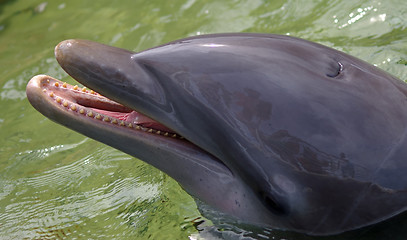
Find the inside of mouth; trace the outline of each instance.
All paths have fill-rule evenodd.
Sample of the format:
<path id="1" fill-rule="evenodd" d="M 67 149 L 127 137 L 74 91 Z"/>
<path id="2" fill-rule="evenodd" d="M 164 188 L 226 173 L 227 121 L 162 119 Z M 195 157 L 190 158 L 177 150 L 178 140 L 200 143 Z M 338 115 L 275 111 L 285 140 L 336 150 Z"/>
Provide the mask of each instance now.
<path id="1" fill-rule="evenodd" d="M 92 118 L 95 120 L 100 121 L 106 124 L 110 123 L 119 126 L 126 127 L 151 133 L 172 137 L 183 138 L 171 129 L 156 121 L 138 112 L 111 100 L 91 90 L 67 84 L 55 79 L 47 79 L 42 82 L 43 91 L 65 110 L 84 117 Z"/>
<path id="2" fill-rule="evenodd" d="M 153 129 L 157 131 L 163 131 L 171 133 L 175 133 L 174 131 L 170 129 L 158 122 L 136 111 L 124 112 L 119 112 L 104 110 L 103 109 L 91 108 L 94 111 L 98 113 L 112 117 L 121 120 L 121 121 L 130 122 L 136 125 L 143 126 L 141 127 L 149 128 Z"/>

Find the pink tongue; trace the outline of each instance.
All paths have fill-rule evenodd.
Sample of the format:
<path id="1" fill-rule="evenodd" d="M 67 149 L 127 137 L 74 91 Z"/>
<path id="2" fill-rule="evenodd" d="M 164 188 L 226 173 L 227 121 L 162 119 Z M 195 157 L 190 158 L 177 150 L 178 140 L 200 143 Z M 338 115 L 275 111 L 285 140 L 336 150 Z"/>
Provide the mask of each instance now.
<path id="1" fill-rule="evenodd" d="M 131 123 L 140 125 L 147 128 L 151 128 L 157 130 L 173 133 L 175 133 L 174 131 L 168 128 L 156 121 L 142 114 L 135 111 L 129 112 L 130 113 L 115 112 L 98 109 L 91 109 L 96 112 L 122 120 L 127 122 L 131 122 Z"/>

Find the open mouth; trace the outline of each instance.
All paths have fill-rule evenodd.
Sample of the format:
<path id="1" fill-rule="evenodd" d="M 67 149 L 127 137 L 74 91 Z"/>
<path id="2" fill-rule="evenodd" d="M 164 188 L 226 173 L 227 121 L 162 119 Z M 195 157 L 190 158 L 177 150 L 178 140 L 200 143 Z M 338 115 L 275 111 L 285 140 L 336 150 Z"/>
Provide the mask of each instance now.
<path id="1" fill-rule="evenodd" d="M 127 128 L 136 131 L 143 131 L 143 132 L 181 140 L 185 140 L 183 137 L 167 127 L 156 121 L 144 115 L 121 104 L 107 98 L 92 90 L 82 87 L 74 86 L 45 75 L 39 75 L 34 78 L 37 86 L 41 88 L 45 98 L 48 98 L 48 101 L 56 107 L 73 115 L 78 118 L 85 118 L 89 120 L 99 122 L 103 124 L 111 124 L 111 126 Z"/>

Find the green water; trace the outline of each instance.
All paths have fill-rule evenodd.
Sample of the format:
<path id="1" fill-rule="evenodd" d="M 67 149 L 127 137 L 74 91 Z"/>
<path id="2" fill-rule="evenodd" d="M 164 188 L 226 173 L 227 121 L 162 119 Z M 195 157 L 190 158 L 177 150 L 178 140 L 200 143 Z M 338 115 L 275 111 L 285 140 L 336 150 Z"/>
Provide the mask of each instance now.
<path id="1" fill-rule="evenodd" d="M 53 48 L 60 41 L 70 38 L 83 38 L 137 51 L 180 38 L 199 34 L 221 32 L 254 32 L 288 34 L 318 42 L 349 53 L 376 65 L 403 80 L 407 80 L 407 2 L 403 0 L 379 1 L 334 1 L 263 1 L 259 0 L 235 1 L 208 0 L 204 1 L 187 0 L 157 1 L 72 0 L 68 1 L 0 0 L 0 239 L 177 239 L 200 238 L 196 227 L 205 218 L 200 215 L 192 198 L 188 195 L 168 176 L 136 159 L 58 125 L 43 117 L 30 106 L 25 95 L 26 82 L 34 75 L 43 73 L 71 82 L 55 61 L 53 55 Z M 394 232 L 391 239 L 405 239 L 399 232 Z M 232 235 L 223 234 L 224 239 Z M 278 233 L 274 239 L 280 239 Z M 273 232 L 269 238 L 273 240 Z"/>

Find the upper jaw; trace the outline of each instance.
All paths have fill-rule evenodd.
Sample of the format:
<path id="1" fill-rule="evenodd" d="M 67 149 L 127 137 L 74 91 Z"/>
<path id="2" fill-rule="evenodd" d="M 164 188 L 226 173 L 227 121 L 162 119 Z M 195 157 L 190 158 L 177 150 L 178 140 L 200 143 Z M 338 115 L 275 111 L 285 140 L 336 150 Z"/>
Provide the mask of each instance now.
<path id="1" fill-rule="evenodd" d="M 185 110 L 182 106 L 187 99 L 182 99 L 182 93 L 176 91 L 178 89 L 165 86 L 172 83 L 165 78 L 169 75 L 159 75 L 161 67 L 145 61 L 148 56 L 147 51 L 140 55 L 130 51 L 86 40 L 77 40 L 73 39 L 64 41 L 57 45 L 55 49 L 55 55 L 58 62 L 65 71 L 73 78 L 84 85 L 113 100 L 144 115 L 161 123 L 169 129 L 180 134 L 195 144 L 219 158 L 223 156 L 216 154 L 216 151 L 211 151 L 217 145 L 206 146 L 201 142 L 202 135 L 196 136 L 195 132 L 203 126 L 191 120 L 180 122 L 182 111 L 188 111 L 188 115 L 194 115 L 189 109 Z"/>
<path id="2" fill-rule="evenodd" d="M 164 132 L 177 133 L 176 137 L 181 135 L 191 141 L 188 145 L 193 145 L 193 148 L 199 148 L 202 153 L 211 155 L 209 159 L 214 159 L 226 173 L 230 171 L 223 162 L 219 160 L 223 156 L 214 154 L 211 147 L 205 147 L 200 145 L 198 140 L 202 136 L 195 137 L 192 133 L 191 124 L 185 128 L 185 122 L 181 124 L 174 111 L 174 101 L 181 102 L 180 97 L 172 89 L 166 88 L 162 85 L 167 79 L 162 79 L 154 72 L 155 68 L 159 69 L 159 66 L 151 66 L 144 62 L 142 56 L 130 51 L 86 40 L 66 40 L 57 45 L 55 49 L 55 55 L 58 62 L 63 69 L 73 78 L 84 85 L 92 89 L 114 101 L 154 119 L 173 130 Z M 185 109 L 177 109 L 182 112 Z"/>
<path id="3" fill-rule="evenodd" d="M 120 102 L 127 106 L 143 111 L 143 107 L 138 104 L 147 98 L 151 101 L 163 102 L 163 93 L 161 87 L 150 75 L 143 66 L 133 59 L 135 53 L 127 50 L 106 45 L 86 40 L 71 39 L 63 41 L 55 47 L 55 57 L 62 68 L 73 78 L 84 85 L 115 101 Z"/>

